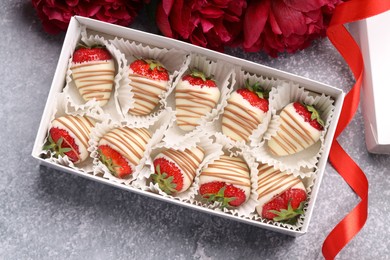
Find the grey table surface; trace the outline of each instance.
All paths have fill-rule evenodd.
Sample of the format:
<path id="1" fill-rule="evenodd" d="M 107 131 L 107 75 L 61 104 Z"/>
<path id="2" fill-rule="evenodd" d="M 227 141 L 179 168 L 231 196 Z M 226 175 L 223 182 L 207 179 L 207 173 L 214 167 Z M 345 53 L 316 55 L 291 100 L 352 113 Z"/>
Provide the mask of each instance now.
<path id="1" fill-rule="evenodd" d="M 214 259 L 322 259 L 321 248 L 324 240 L 333 227 L 360 201 L 334 169 L 328 163 L 308 232 L 303 237 L 295 238 L 161 202 L 41 166 L 30 155 L 62 45 L 64 34 L 52 36 L 45 33 L 29 1 L 3 0 L 0 4 L 0 46 L 1 74 L 0 101 L 2 105 L 0 112 L 1 131 L 0 159 L 1 163 L 0 186 L 0 259 Z M 369 154 L 365 148 L 363 120 L 360 109 L 355 118 L 339 139 L 342 145 L 364 170 L 370 183 L 369 202 L 369 218 L 364 228 L 339 255 L 339 259 L 388 259 L 390 254 L 388 245 L 390 230 L 388 223 L 390 188 L 390 156 Z M 260 53 L 248 54 L 238 50 L 228 50 L 229 54 L 270 66 L 338 87 L 348 92 L 354 81 L 347 65 L 326 38 L 315 42 L 310 48 L 293 55 L 282 55 L 275 60 Z M 147 31 L 156 32 L 143 17 L 139 17 L 131 27 Z"/>

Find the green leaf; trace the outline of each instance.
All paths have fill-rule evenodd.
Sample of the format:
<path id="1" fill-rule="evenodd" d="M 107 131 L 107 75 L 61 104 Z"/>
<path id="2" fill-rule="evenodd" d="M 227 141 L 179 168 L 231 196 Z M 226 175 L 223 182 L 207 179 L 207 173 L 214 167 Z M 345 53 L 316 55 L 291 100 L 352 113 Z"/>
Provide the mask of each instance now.
<path id="1" fill-rule="evenodd" d="M 309 105 L 305 105 L 308 111 L 311 112 L 311 120 L 316 120 L 320 125 L 324 127 L 324 122 L 321 118 L 320 114 L 314 107 L 314 106 Z"/>
<path id="2" fill-rule="evenodd" d="M 207 79 L 204 73 L 198 70 L 193 70 L 190 75 L 197 78 L 200 78 L 204 81 L 208 80 Z"/>
<path id="3" fill-rule="evenodd" d="M 259 96 L 260 98 L 264 99 L 268 99 L 269 97 L 269 90 L 264 90 L 261 86 L 260 82 L 255 82 L 255 83 L 251 85 L 249 81 L 249 79 L 247 79 L 245 83 L 245 88 L 246 88 L 252 92 L 253 92 Z"/>

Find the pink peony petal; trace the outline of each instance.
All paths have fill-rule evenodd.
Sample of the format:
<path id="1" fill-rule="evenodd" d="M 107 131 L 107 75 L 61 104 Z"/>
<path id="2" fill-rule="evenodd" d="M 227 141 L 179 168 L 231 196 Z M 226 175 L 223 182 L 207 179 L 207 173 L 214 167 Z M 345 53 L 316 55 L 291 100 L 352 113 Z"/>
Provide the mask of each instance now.
<path id="1" fill-rule="evenodd" d="M 258 39 L 263 30 L 267 20 L 270 9 L 270 0 L 266 0 L 260 2 L 254 1 L 250 3 L 247 9 L 244 19 L 244 29 L 243 27 L 244 35 L 244 42 L 243 44 L 244 48 L 250 48 Z"/>
<path id="2" fill-rule="evenodd" d="M 309 0 L 305 1 L 299 0 L 283 0 L 284 3 L 291 8 L 301 12 L 307 12 L 320 9 L 323 6 L 330 2 L 329 0 Z"/>
<path id="3" fill-rule="evenodd" d="M 161 1 L 157 8 L 156 13 L 156 23 L 159 29 L 162 33 L 164 35 L 172 38 L 173 36 L 172 30 L 168 19 L 168 14 L 166 13 L 162 3 Z"/>
<path id="4" fill-rule="evenodd" d="M 275 19 L 281 30 L 284 36 L 287 37 L 291 35 L 291 34 L 295 34 L 302 35 L 306 33 L 307 27 L 303 14 L 291 8 L 284 4 L 283 0 L 274 0 L 271 5 L 272 11 L 275 17 Z"/>
<path id="5" fill-rule="evenodd" d="M 203 33 L 207 33 L 210 29 L 214 27 L 214 24 L 208 20 L 206 19 L 201 18 L 200 20 L 201 26 L 202 24 Z"/>
<path id="6" fill-rule="evenodd" d="M 212 7 L 206 7 L 200 10 L 200 11 L 203 17 L 208 18 L 219 18 L 224 15 L 224 11 L 220 9 Z"/>

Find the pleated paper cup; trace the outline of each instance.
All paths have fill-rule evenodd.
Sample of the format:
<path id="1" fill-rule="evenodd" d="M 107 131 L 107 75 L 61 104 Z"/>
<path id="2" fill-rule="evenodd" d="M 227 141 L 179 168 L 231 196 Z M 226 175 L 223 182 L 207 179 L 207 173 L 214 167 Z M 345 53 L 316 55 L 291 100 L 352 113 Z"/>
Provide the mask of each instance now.
<path id="1" fill-rule="evenodd" d="M 159 194 L 162 196 L 167 197 L 185 202 L 193 200 L 199 188 L 199 174 L 205 163 L 210 159 L 218 157 L 222 152 L 222 146 L 214 142 L 206 135 L 199 136 L 199 140 L 194 146 L 183 146 L 179 148 L 177 147 L 174 148 L 169 146 L 163 142 L 156 146 L 150 154 L 145 164 L 143 178 L 138 181 L 138 187 L 144 190 Z M 170 195 L 161 190 L 158 184 L 154 184 L 151 180 L 151 174 L 155 172 L 155 168 L 153 162 L 157 155 L 166 150 L 171 149 L 179 151 L 183 151 L 187 149 L 191 149 L 197 147 L 204 151 L 204 157 L 200 164 L 197 167 L 194 179 L 191 185 L 187 190 L 183 192 Z"/>
<path id="2" fill-rule="evenodd" d="M 170 128 L 165 135 L 164 140 L 168 145 L 186 145 L 190 144 L 193 137 L 204 131 L 203 127 L 207 124 L 215 121 L 222 111 L 222 108 L 226 106 L 227 102 L 226 101 L 228 96 L 232 90 L 231 85 L 234 84 L 234 68 L 232 65 L 219 61 L 212 61 L 203 56 L 192 54 L 190 56 L 190 63 L 188 69 L 184 74 L 185 75 L 196 69 L 203 72 L 206 77 L 210 77 L 214 79 L 220 92 L 220 96 L 218 101 L 214 108 L 199 119 L 198 124 L 192 131 L 186 131 L 182 129 L 177 125 L 178 121 L 176 106 L 175 89 L 171 92 L 167 99 L 167 106 L 172 108 L 176 113 L 175 123 Z M 176 88 L 180 78 L 174 82 L 173 87 Z M 202 102 L 201 98 L 198 99 Z"/>
<path id="3" fill-rule="evenodd" d="M 314 172 L 311 176 L 307 177 L 298 177 L 302 182 L 306 190 L 307 196 L 306 202 L 304 203 L 304 207 L 303 209 L 304 213 L 299 216 L 296 223 L 294 225 L 281 222 L 278 222 L 271 220 L 266 219 L 262 218 L 255 210 L 251 215 L 250 213 L 249 219 L 250 219 L 271 225 L 281 227 L 287 228 L 288 229 L 297 231 L 301 229 L 305 220 L 306 214 L 307 209 L 311 199 L 312 191 L 312 187 L 314 186 L 317 176 L 317 172 Z M 293 174 L 285 171 L 282 171 L 286 175 Z M 273 165 L 268 165 L 275 167 L 277 170 L 278 168 Z"/>
<path id="4" fill-rule="evenodd" d="M 65 93 L 60 93 L 56 95 L 54 101 L 56 106 L 50 118 L 50 122 L 57 118 L 64 116 L 80 116 L 87 117 L 91 119 L 96 123 L 106 120 L 106 115 L 101 113 L 102 111 L 98 107 L 80 106 L 76 106 L 69 101 Z M 53 163 L 69 167 L 73 169 L 78 170 L 84 173 L 93 173 L 92 160 L 89 156 L 85 161 L 75 164 L 65 155 L 64 157 L 61 156 L 55 157 L 54 154 L 48 151 L 42 150 L 40 156 L 46 160 Z M 47 134 L 42 147 L 48 141 L 49 131 L 51 127 L 51 123 L 47 130 Z M 88 147 L 88 152 L 90 152 Z"/>
<path id="5" fill-rule="evenodd" d="M 305 176 L 309 176 L 318 169 L 317 165 L 320 158 L 323 153 L 324 147 L 324 140 L 333 115 L 334 108 L 332 99 L 324 94 L 319 94 L 307 91 L 298 85 L 291 82 L 287 85 L 278 87 L 274 95 L 274 103 L 273 105 L 277 113 L 273 115 L 268 128 L 264 136 L 264 141 L 252 149 L 252 151 L 257 160 L 263 163 L 274 165 L 284 171 L 292 172 L 294 175 L 303 177 Z M 268 147 L 268 142 L 272 137 L 277 135 L 277 133 L 280 129 L 281 119 L 279 115 L 282 109 L 289 104 L 296 101 L 316 107 L 325 123 L 324 129 L 321 133 L 320 138 L 315 144 L 295 154 L 284 156 L 277 156 L 271 153 Z"/>
<path id="6" fill-rule="evenodd" d="M 81 30 L 81 36 L 80 43 L 83 43 L 88 46 L 99 45 L 105 46 L 112 56 L 114 61 L 115 69 L 115 73 L 113 85 L 110 97 L 108 101 L 105 105 L 101 107 L 104 113 L 109 114 L 112 119 L 119 120 L 121 117 L 120 111 L 117 108 L 116 102 L 117 90 L 119 87 L 123 77 L 124 72 L 123 72 L 125 60 L 124 54 L 123 54 L 103 37 L 99 35 L 89 35 L 86 29 L 83 27 Z M 76 86 L 71 69 L 73 56 L 69 58 L 68 67 L 66 74 L 66 85 L 63 92 L 67 94 L 69 101 L 76 106 L 100 107 L 99 102 L 94 98 L 88 101 L 84 100 Z M 77 46 L 73 46 L 73 50 L 75 50 Z"/>
<path id="7" fill-rule="evenodd" d="M 200 194 L 198 188 L 198 192 L 196 195 L 194 200 L 188 200 L 192 204 L 197 205 L 218 211 L 222 211 L 226 213 L 239 216 L 248 217 L 253 212 L 257 205 L 257 192 L 256 194 L 257 186 L 257 164 L 248 147 L 246 146 L 238 148 L 230 143 L 225 143 L 224 139 L 215 138 L 215 143 L 216 143 L 222 146 L 222 150 L 217 154 L 205 161 L 204 165 L 200 171 L 199 175 L 201 175 L 203 169 L 206 169 L 209 165 L 214 163 L 214 161 L 219 159 L 222 155 L 226 155 L 230 157 L 236 157 L 240 158 L 247 164 L 249 172 L 250 183 L 251 187 L 250 189 L 249 198 L 243 204 L 235 208 L 233 207 L 220 209 L 220 202 L 206 203 Z M 225 183 L 230 184 L 229 180 L 226 179 Z"/>
<path id="8" fill-rule="evenodd" d="M 135 122 L 119 121 L 108 120 L 96 125 L 92 132 L 90 143 L 89 141 L 91 152 L 91 158 L 93 158 L 93 174 L 104 178 L 114 182 L 129 185 L 135 180 L 136 180 L 144 166 L 146 160 L 150 155 L 151 150 L 161 141 L 166 130 L 172 122 L 171 111 L 167 110 L 155 117 L 156 121 L 152 125 L 148 124 L 143 125 Z M 144 152 L 137 165 L 133 165 L 133 173 L 126 178 L 118 178 L 110 173 L 107 167 L 99 160 L 98 145 L 101 138 L 111 131 L 117 128 L 123 128 L 126 127 L 132 129 L 138 129 L 142 128 L 147 130 L 151 136 L 145 147 Z"/>
<path id="9" fill-rule="evenodd" d="M 166 102 L 167 97 L 173 90 L 174 81 L 182 75 L 187 70 L 189 61 L 188 55 L 184 51 L 173 49 L 169 49 L 146 46 L 143 44 L 121 38 L 115 38 L 109 42 L 125 55 L 125 63 L 122 80 L 120 82 L 116 97 L 118 107 L 120 110 L 125 120 L 132 121 L 138 121 L 147 120 L 148 117 L 153 117 L 158 115 L 167 107 Z M 155 108 L 148 114 L 138 116 L 134 109 L 135 99 L 135 95 L 142 95 L 139 93 L 135 93 L 135 90 L 133 86 L 133 80 L 129 78 L 130 70 L 129 65 L 138 58 L 151 59 L 159 62 L 169 71 L 169 78 L 166 90 L 162 91 L 158 98 L 159 98 Z"/>

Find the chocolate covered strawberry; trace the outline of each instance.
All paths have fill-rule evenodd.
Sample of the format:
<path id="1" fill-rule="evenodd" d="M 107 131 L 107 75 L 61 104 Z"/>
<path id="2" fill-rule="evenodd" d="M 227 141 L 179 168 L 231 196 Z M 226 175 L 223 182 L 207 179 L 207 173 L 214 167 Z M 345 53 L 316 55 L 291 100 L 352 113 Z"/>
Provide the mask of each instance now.
<path id="1" fill-rule="evenodd" d="M 99 140 L 98 147 L 99 160 L 105 165 L 111 174 L 118 178 L 125 178 L 134 172 L 135 167 L 138 165 L 145 152 L 146 146 L 149 141 L 151 136 L 148 130 L 144 128 L 134 128 L 123 127 L 119 128 L 116 128 L 107 133 Z"/>
<path id="2" fill-rule="evenodd" d="M 271 138 L 268 142 L 268 148 L 274 155 L 283 156 L 294 154 L 303 150 L 315 144 L 320 138 L 321 133 L 324 128 L 324 123 L 319 112 L 312 106 L 303 104 L 298 102 L 294 102 L 284 107 L 280 115 L 281 122 L 276 135 Z"/>
<path id="3" fill-rule="evenodd" d="M 166 150 L 156 156 L 153 163 L 155 169 L 155 173 L 151 175 L 152 182 L 158 184 L 161 190 L 168 194 L 180 193 L 186 191 L 192 184 L 198 168 L 204 157 L 204 152 L 202 148 L 198 147 L 193 148 L 182 151 L 171 149 Z"/>
<path id="4" fill-rule="evenodd" d="M 115 68 L 114 61 L 109 51 L 103 46 L 96 46 L 92 47 L 80 46 L 73 54 L 71 68 L 73 79 L 78 90 L 83 99 L 87 101 L 94 99 L 98 101 L 100 106 L 104 106 L 110 98 L 114 82 L 115 72 Z"/>
<path id="5" fill-rule="evenodd" d="M 210 202 L 219 202 L 221 207 L 237 207 L 241 205 L 249 199 L 251 188 L 249 169 L 245 161 L 238 157 L 230 157 L 223 154 L 220 158 L 209 164 L 206 168 L 202 169 L 199 179 L 199 194 Z"/>
<path id="6" fill-rule="evenodd" d="M 153 109 L 159 104 L 160 95 L 168 89 L 169 74 L 166 68 L 159 62 L 155 60 L 149 59 L 138 59 L 133 62 L 130 65 L 129 79 L 131 80 L 130 84 L 132 87 L 132 91 L 134 94 L 134 108 L 129 111 L 131 113 L 135 115 L 147 115 L 151 113 Z"/>
<path id="7" fill-rule="evenodd" d="M 257 191 L 259 204 L 256 208 L 256 210 L 261 217 L 271 220 L 294 224 L 296 221 L 299 215 L 303 214 L 303 207 L 307 197 L 306 190 L 301 180 L 291 174 L 287 174 L 286 172 L 282 172 L 271 165 L 264 164 L 260 164 L 258 168 L 258 186 Z"/>
<path id="8" fill-rule="evenodd" d="M 228 100 L 224 112 L 222 120 L 222 132 L 227 136 L 236 141 L 249 141 L 249 137 L 252 133 L 262 122 L 269 108 L 268 96 L 268 92 L 261 88 L 260 84 L 257 82 L 251 86 L 247 80 L 244 88 L 240 89 L 232 93 L 232 94 Z"/>
<path id="9" fill-rule="evenodd" d="M 89 153 L 87 149 L 89 147 L 88 143 L 89 137 L 91 130 L 94 126 L 95 122 L 91 119 L 87 117 L 77 116 L 65 116 L 54 119 L 52 122 L 49 131 L 49 135 L 47 139 L 47 142 L 42 149 L 51 151 L 55 157 L 64 157 L 65 155 L 74 163 L 79 163 L 83 161 L 88 157 Z"/>
<path id="10" fill-rule="evenodd" d="M 176 110 L 177 124 L 182 130 L 189 131 L 193 130 L 197 126 L 199 125 L 201 118 L 211 111 L 216 105 L 220 97 L 220 91 L 215 81 L 215 80 L 206 77 L 204 73 L 196 70 L 181 78 L 176 87 L 175 93 L 176 103 Z"/>

